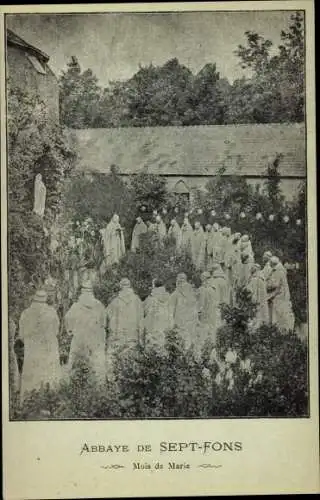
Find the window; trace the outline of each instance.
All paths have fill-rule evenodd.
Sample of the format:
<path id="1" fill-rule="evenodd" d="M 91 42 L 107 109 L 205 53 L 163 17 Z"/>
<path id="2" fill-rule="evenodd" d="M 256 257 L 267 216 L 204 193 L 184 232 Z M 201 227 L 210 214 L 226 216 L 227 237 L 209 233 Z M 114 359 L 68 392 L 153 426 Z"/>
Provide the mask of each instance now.
<path id="1" fill-rule="evenodd" d="M 175 185 L 173 191 L 176 194 L 189 196 L 189 190 L 187 187 L 187 186 L 183 180 L 179 180 Z"/>
<path id="2" fill-rule="evenodd" d="M 26 56 L 32 64 L 38 73 L 42 74 L 46 74 L 46 69 L 44 65 L 34 56 L 32 55 L 26 54 Z"/>
<path id="3" fill-rule="evenodd" d="M 179 180 L 175 185 L 173 189 L 173 192 L 175 195 L 176 200 L 178 205 L 185 206 L 187 205 L 190 199 L 190 194 L 189 190 L 187 186 L 183 180 Z"/>

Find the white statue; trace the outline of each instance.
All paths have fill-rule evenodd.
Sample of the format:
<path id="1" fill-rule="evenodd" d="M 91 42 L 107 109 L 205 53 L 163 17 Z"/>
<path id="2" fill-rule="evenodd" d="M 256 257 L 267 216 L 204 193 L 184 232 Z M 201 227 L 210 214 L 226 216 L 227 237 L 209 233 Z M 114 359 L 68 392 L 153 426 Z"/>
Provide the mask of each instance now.
<path id="1" fill-rule="evenodd" d="M 42 180 L 42 176 L 39 172 L 39 174 L 37 174 L 35 178 L 34 189 L 34 204 L 33 211 L 42 218 L 44 215 L 45 208 L 46 194 L 46 189 L 45 185 Z"/>

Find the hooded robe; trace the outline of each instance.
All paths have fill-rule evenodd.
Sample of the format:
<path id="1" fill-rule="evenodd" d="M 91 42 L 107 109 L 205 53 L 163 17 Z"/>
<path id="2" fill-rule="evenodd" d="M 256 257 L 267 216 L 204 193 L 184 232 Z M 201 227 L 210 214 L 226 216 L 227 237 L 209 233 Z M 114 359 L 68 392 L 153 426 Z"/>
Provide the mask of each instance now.
<path id="1" fill-rule="evenodd" d="M 204 231 L 201 225 L 199 228 L 195 228 L 192 235 L 191 246 L 192 254 L 192 258 L 194 265 L 197 269 L 203 269 L 205 261 L 205 255 L 206 241 Z"/>
<path id="2" fill-rule="evenodd" d="M 92 290 L 83 289 L 77 302 L 72 305 L 65 318 L 65 324 L 68 334 L 72 336 L 68 365 L 70 373 L 75 362 L 80 358 L 85 358 L 93 372 L 100 382 L 104 382 L 106 373 L 105 366 L 106 361 L 105 352 L 106 326 L 106 310 L 102 303 L 94 297 Z"/>
<path id="3" fill-rule="evenodd" d="M 20 397 L 22 402 L 27 392 L 34 390 L 38 390 L 48 383 L 51 388 L 55 388 L 61 379 L 61 369 L 60 365 L 58 341 L 59 327 L 59 318 L 54 308 L 46 303 L 46 296 L 41 297 L 36 295 L 30 307 L 23 311 L 19 323 L 19 337 L 24 343 L 24 359 L 21 377 L 21 390 Z"/>
<path id="4" fill-rule="evenodd" d="M 145 316 L 144 321 L 144 326 L 146 333 L 146 341 L 151 343 L 160 349 L 163 350 L 165 343 L 165 332 L 173 328 L 173 314 L 171 309 L 170 294 L 166 291 L 164 286 L 153 288 L 150 296 L 144 301 L 144 312 Z"/>
<path id="5" fill-rule="evenodd" d="M 131 251 L 135 252 L 139 247 L 140 245 L 140 237 L 141 235 L 146 233 L 147 231 L 147 227 L 145 223 L 141 220 L 142 221 L 136 223 L 133 230 L 132 236 L 131 247 Z"/>
<path id="6" fill-rule="evenodd" d="M 177 284 L 176 290 L 171 294 L 170 301 L 174 322 L 185 342 L 186 348 L 189 348 L 195 339 L 197 323 L 198 323 L 198 308 L 196 295 L 191 284 L 185 281 L 185 282 Z"/>
<path id="7" fill-rule="evenodd" d="M 262 273 L 264 277 L 265 280 L 267 281 L 272 270 L 270 263 L 270 261 L 267 261 L 262 271 Z"/>
<path id="8" fill-rule="evenodd" d="M 251 293 L 252 300 L 256 305 L 257 307 L 255 316 L 251 322 L 251 328 L 256 329 L 260 327 L 263 323 L 268 324 L 269 322 L 269 311 L 268 306 L 266 284 L 259 271 L 255 272 L 257 273 L 251 275 L 248 282 L 247 288 Z"/>
<path id="9" fill-rule="evenodd" d="M 44 216 L 46 199 L 46 187 L 42 180 L 42 178 L 41 174 L 37 174 L 35 178 L 34 187 L 34 203 L 33 210 L 38 216 L 42 217 Z"/>
<path id="10" fill-rule="evenodd" d="M 126 286 L 119 291 L 117 296 L 110 303 L 107 308 L 107 325 L 108 329 L 107 348 L 107 373 L 109 380 L 114 380 L 114 365 L 116 358 L 117 352 L 134 349 L 138 343 L 143 341 L 143 307 L 142 302 L 138 296 L 134 292 L 131 286 Z"/>
<path id="11" fill-rule="evenodd" d="M 175 220 L 170 226 L 168 232 L 168 237 L 173 239 L 175 242 L 177 252 L 179 252 L 181 248 L 182 240 L 182 233 L 179 224 Z"/>
<path id="12" fill-rule="evenodd" d="M 118 263 L 125 253 L 125 244 L 124 239 L 123 230 L 120 225 L 118 217 L 115 214 L 108 224 L 105 229 L 100 230 L 101 235 L 104 249 L 105 261 L 107 266 L 110 266 L 116 263 Z"/>
<path id="13" fill-rule="evenodd" d="M 295 320 L 292 308 L 286 273 L 283 270 L 280 262 L 276 267 L 274 267 L 269 275 L 267 282 L 267 289 L 269 296 L 271 311 L 271 323 L 278 325 L 279 329 L 283 331 L 293 330 Z"/>
<path id="14" fill-rule="evenodd" d="M 156 231 L 159 243 L 162 245 L 164 244 L 164 240 L 166 237 L 167 233 L 166 226 L 162 219 L 158 220 L 155 225 Z"/>
<path id="15" fill-rule="evenodd" d="M 219 305 L 219 298 L 217 290 L 211 286 L 209 282 L 202 284 L 198 290 L 198 302 L 199 320 L 201 325 L 205 328 L 207 334 L 202 340 L 202 345 L 204 344 L 205 340 L 209 338 L 215 345 L 216 341 L 216 334 L 217 330 L 221 325 L 221 319 Z"/>
<path id="16" fill-rule="evenodd" d="M 227 279 L 225 274 L 220 265 L 219 268 L 213 271 L 212 276 L 209 281 L 210 286 L 212 286 L 212 288 L 216 289 L 217 293 L 217 296 L 218 304 L 224 303 L 229 304 L 230 297 L 229 296 L 229 287 Z"/>
<path id="17" fill-rule="evenodd" d="M 193 233 L 192 225 L 188 222 L 190 221 L 185 221 L 181 227 L 181 248 L 186 254 L 190 255 L 191 253 L 191 245 Z"/>

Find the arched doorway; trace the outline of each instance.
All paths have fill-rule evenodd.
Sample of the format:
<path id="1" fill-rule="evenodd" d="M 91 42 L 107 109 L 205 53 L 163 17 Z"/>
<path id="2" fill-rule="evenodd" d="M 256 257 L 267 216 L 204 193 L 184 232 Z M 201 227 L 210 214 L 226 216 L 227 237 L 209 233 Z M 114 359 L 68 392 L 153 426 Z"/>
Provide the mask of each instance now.
<path id="1" fill-rule="evenodd" d="M 182 208 L 186 208 L 189 206 L 190 198 L 190 192 L 188 187 L 184 180 L 180 179 L 175 185 L 172 191 L 175 195 L 177 207 L 178 206 Z"/>

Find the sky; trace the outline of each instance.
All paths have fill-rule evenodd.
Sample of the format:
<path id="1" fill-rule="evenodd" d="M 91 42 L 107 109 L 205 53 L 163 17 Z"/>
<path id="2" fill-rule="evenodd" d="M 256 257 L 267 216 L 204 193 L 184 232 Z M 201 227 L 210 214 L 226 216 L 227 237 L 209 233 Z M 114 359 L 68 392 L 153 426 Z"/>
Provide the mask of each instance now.
<path id="1" fill-rule="evenodd" d="M 198 72 L 206 63 L 216 63 L 217 69 L 222 77 L 227 77 L 231 82 L 245 74 L 239 64 L 239 59 L 233 53 L 237 46 L 246 42 L 245 31 L 252 30 L 271 40 L 276 48 L 280 42 L 280 32 L 287 29 L 292 12 L 288 11 L 230 12 L 129 13 L 75 14 L 18 14 L 6 16 L 7 26 L 18 35 L 50 56 L 49 64 L 58 77 L 72 55 L 77 57 L 83 70 L 90 68 L 98 78 L 101 86 L 106 87 L 110 81 L 128 79 L 139 69 L 139 65 L 161 65 L 175 57 L 194 72 Z"/>

